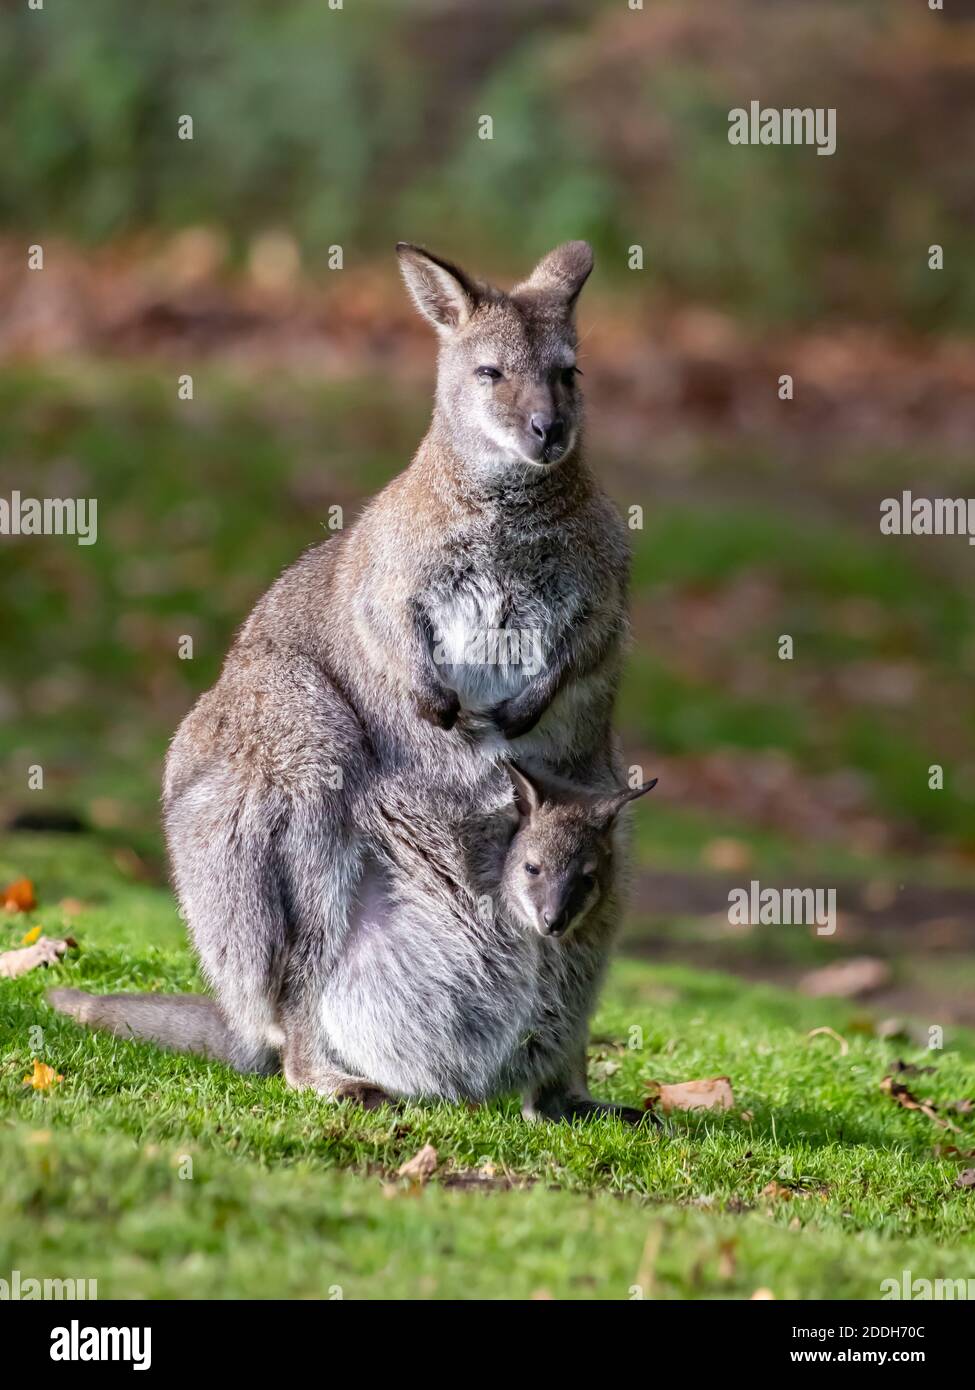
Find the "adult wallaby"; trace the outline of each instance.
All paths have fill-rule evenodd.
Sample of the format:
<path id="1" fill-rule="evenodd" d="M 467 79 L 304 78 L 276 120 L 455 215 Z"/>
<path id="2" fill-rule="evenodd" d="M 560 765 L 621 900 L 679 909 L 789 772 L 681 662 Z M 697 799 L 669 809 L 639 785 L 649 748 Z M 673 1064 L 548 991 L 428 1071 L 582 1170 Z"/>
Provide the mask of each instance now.
<path id="1" fill-rule="evenodd" d="M 627 545 L 625 527 L 583 462 L 574 308 L 593 261 L 589 245 L 576 241 L 555 249 L 509 295 L 473 280 L 457 267 L 413 245 L 398 246 L 401 269 L 415 303 L 441 335 L 433 422 L 410 467 L 385 488 L 346 533 L 306 553 L 263 597 L 235 639 L 218 682 L 189 712 L 170 746 L 164 782 L 165 825 L 176 889 L 199 956 L 233 1036 L 237 1063 L 258 1069 L 273 1066 L 279 1048 L 287 1081 L 338 1096 L 372 1078 L 352 1075 L 323 1001 L 357 936 L 356 915 L 375 887 L 368 828 L 376 799 L 396 789 L 414 826 L 459 827 L 469 844 L 492 843 L 504 826 L 511 789 L 499 763 L 515 753 L 525 767 L 609 790 L 620 782 L 609 729 L 626 628 Z M 615 883 L 586 927 L 598 943 L 586 968 L 596 981 L 616 923 Z M 539 1093 L 579 1086 L 577 1055 L 536 1078 Z M 361 981 L 364 999 L 380 999 L 396 982 L 378 973 Z"/>
<path id="2" fill-rule="evenodd" d="M 557 1118 L 613 1111 L 632 1121 L 644 1118 L 642 1113 L 591 1099 L 584 1084 L 587 1025 L 602 962 L 602 931 L 588 929 L 615 889 L 616 818 L 627 803 L 651 790 L 657 779 L 632 789 L 595 792 L 506 765 L 515 791 L 514 822 L 490 844 L 480 839 L 476 854 L 468 854 L 462 828 L 412 819 L 411 806 L 395 786 L 378 790 L 371 812 L 369 884 L 353 911 L 349 942 L 325 988 L 323 1004 L 332 1044 L 356 1073 L 372 1079 L 342 1089 L 370 1107 L 404 1094 L 478 1100 L 520 1088 L 529 1114 Z M 62 987 L 47 996 L 54 1007 L 93 1027 L 246 1066 L 237 1035 L 215 1000 L 200 996 L 98 996 Z M 576 1075 L 553 1089 L 537 1086 L 561 1067 L 567 1054 L 575 1058 Z"/>

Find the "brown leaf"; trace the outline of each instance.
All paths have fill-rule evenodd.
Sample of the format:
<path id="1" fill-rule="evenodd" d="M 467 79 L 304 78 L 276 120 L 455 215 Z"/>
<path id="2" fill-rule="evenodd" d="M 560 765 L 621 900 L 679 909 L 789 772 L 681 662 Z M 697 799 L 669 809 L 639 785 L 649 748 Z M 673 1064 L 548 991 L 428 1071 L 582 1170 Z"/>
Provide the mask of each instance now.
<path id="1" fill-rule="evenodd" d="M 928 1100 L 919 1101 L 903 1083 L 896 1081 L 892 1076 L 886 1076 L 881 1083 L 881 1089 L 891 1096 L 902 1107 L 909 1110 L 920 1111 L 940 1127 L 948 1129 L 954 1132 L 958 1132 L 957 1126 L 937 1115 L 934 1103 Z"/>
<path id="2" fill-rule="evenodd" d="M 962 1188 L 971 1188 L 975 1187 L 975 1168 L 966 1168 L 960 1173 L 956 1179 L 955 1186 Z"/>
<path id="3" fill-rule="evenodd" d="M 37 904 L 33 883 L 30 879 L 23 877 L 9 884 L 2 891 L 2 896 L 5 909 L 12 912 L 28 912 L 33 910 Z"/>
<path id="4" fill-rule="evenodd" d="M 658 1101 L 666 1114 L 674 1110 L 687 1111 L 700 1109 L 713 1110 L 727 1110 L 732 1108 L 735 1102 L 730 1080 L 726 1075 L 714 1078 L 693 1080 L 682 1083 L 668 1084 L 651 1081 L 647 1082 L 648 1095 L 644 1103 L 645 1110 L 654 1107 Z"/>
<path id="5" fill-rule="evenodd" d="M 831 996 L 845 998 L 853 998 L 876 991 L 889 983 L 892 974 L 890 966 L 883 960 L 866 956 L 852 958 L 807 973 L 799 982 L 799 991 L 811 997 Z"/>
<path id="6" fill-rule="evenodd" d="M 59 1082 L 64 1079 L 62 1075 L 55 1072 L 53 1068 L 35 1058 L 33 1062 L 33 1073 L 24 1077 L 23 1084 L 31 1087 L 35 1090 L 48 1090 L 55 1082 Z"/>
<path id="7" fill-rule="evenodd" d="M 936 1068 L 932 1066 L 919 1066 L 915 1064 L 908 1063 L 897 1057 L 892 1064 L 892 1070 L 894 1074 L 907 1075 L 936 1074 Z"/>
<path id="8" fill-rule="evenodd" d="M 436 1170 L 438 1163 L 438 1150 L 428 1143 L 398 1169 L 397 1176 L 408 1179 L 413 1182 L 423 1184 L 431 1177 Z"/>
<path id="9" fill-rule="evenodd" d="M 718 1252 L 718 1277 L 723 1280 L 730 1280 L 734 1278 L 737 1267 L 736 1249 L 737 1245 L 737 1238 L 731 1237 L 720 1242 Z"/>

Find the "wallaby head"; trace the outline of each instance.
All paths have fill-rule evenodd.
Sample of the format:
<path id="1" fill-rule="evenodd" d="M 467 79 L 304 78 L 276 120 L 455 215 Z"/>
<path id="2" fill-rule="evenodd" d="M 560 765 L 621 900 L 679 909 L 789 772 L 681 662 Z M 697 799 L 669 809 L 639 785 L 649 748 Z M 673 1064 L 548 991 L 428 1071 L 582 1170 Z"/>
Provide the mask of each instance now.
<path id="1" fill-rule="evenodd" d="M 563 782 L 531 775 L 512 763 L 506 765 L 513 784 L 519 823 L 509 847 L 502 876 L 502 893 L 510 910 L 545 937 L 561 937 L 578 924 L 601 901 L 612 879 L 613 828 L 617 815 L 628 802 L 644 795 L 656 785 L 657 778 L 634 789 L 625 788 L 609 793 L 591 791 Z"/>
<path id="2" fill-rule="evenodd" d="M 399 242 L 397 249 L 404 280 L 420 312 L 435 325 L 441 340 L 437 388 L 437 418 L 458 457 L 481 471 L 501 471 L 513 465 L 550 469 L 571 454 L 580 436 L 583 405 L 577 379 L 574 308 L 594 262 L 589 244 L 577 240 L 558 247 L 542 258 L 529 278 L 507 293 L 472 279 L 457 266 L 417 246 Z"/>

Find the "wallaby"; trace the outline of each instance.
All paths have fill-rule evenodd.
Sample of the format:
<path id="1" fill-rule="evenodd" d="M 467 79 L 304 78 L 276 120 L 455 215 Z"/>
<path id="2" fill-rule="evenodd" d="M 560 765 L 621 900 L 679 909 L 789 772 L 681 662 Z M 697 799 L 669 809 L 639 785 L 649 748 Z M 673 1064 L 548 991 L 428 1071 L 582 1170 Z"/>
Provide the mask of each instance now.
<path id="1" fill-rule="evenodd" d="M 625 526 L 583 462 L 574 310 L 593 261 L 589 245 L 574 241 L 552 251 L 510 295 L 473 280 L 451 263 L 405 242 L 397 247 L 403 276 L 416 304 L 441 336 L 433 423 L 409 468 L 386 487 L 347 531 L 306 553 L 262 598 L 238 634 L 216 685 L 199 699 L 174 736 L 165 767 L 164 814 L 175 888 L 206 976 L 234 1035 L 234 1054 L 259 1070 L 274 1065 L 279 1048 L 288 1082 L 338 1096 L 357 1083 L 330 1028 L 326 991 L 333 1007 L 361 902 L 372 893 L 369 825 L 375 803 L 396 788 L 414 826 L 446 834 L 451 826 L 468 845 L 495 842 L 511 792 L 499 764 L 514 753 L 527 768 L 609 790 L 621 780 L 609 726 L 626 632 L 628 549 Z M 590 964 L 596 978 L 619 916 L 613 886 L 589 924 L 602 943 Z M 396 982 L 375 973 L 361 979 L 360 1027 Z M 400 948 L 422 950 L 429 914 L 418 914 L 417 939 Z M 562 1085 L 562 1067 L 538 1085 Z"/>
<path id="2" fill-rule="evenodd" d="M 615 820 L 623 807 L 655 786 L 656 779 L 635 788 L 594 793 L 557 779 L 543 779 L 509 763 L 517 822 L 506 831 L 507 848 L 481 849 L 482 866 L 471 884 L 461 838 L 443 834 L 444 827 L 411 822 L 402 797 L 378 798 L 374 806 L 371 891 L 360 897 L 346 951 L 326 989 L 323 1005 L 333 1043 L 361 1080 L 351 1078 L 339 1091 L 371 1107 L 403 1094 L 479 1100 L 519 1088 L 525 1094 L 526 1114 L 560 1118 L 606 1111 L 634 1121 L 644 1113 L 590 1099 L 585 1083 L 586 1030 L 595 981 L 590 959 L 601 943 L 586 931 L 586 922 L 614 889 Z M 132 995 L 98 996 L 63 987 L 48 992 L 52 1006 L 90 1026 L 223 1060 L 245 1071 L 254 1067 L 216 1001 L 203 996 Z M 568 1050 L 575 1060 L 575 1074 L 561 1081 L 554 1094 L 538 1093 L 536 1083 L 561 1064 Z M 259 1070 L 275 1070 L 262 1059 Z"/>

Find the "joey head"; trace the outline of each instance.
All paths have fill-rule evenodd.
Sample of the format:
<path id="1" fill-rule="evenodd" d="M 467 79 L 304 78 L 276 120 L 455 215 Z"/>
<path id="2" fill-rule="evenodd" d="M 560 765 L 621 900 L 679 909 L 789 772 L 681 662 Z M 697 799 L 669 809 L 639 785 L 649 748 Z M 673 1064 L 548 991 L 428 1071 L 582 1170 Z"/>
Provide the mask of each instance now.
<path id="1" fill-rule="evenodd" d="M 613 829 L 619 812 L 629 802 L 646 794 L 656 785 L 656 778 L 633 789 L 626 788 L 607 793 L 589 791 L 563 783 L 530 775 L 513 763 L 506 765 L 513 784 L 519 823 L 507 852 L 502 878 L 502 895 L 513 913 L 547 938 L 558 939 L 581 925 L 588 914 L 599 905 L 611 884 L 613 865 Z"/>

